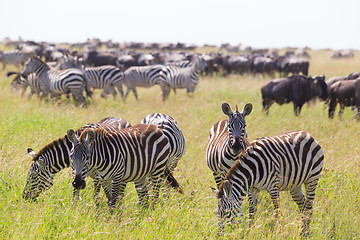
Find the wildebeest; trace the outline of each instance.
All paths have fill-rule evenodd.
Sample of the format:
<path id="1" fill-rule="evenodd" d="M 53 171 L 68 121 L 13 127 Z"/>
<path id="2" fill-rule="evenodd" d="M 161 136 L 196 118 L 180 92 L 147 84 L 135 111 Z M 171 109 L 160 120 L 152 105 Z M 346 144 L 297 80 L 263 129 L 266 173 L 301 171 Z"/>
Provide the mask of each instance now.
<path id="1" fill-rule="evenodd" d="M 293 75 L 287 78 L 271 80 L 262 87 L 261 90 L 263 102 L 263 111 L 266 111 L 267 115 L 271 105 L 275 102 L 281 105 L 285 103 L 294 102 L 294 112 L 297 117 L 300 114 L 302 106 L 307 102 L 317 97 L 321 98 L 322 100 L 326 100 L 328 95 L 327 90 L 327 86 L 324 80 L 326 76 L 307 77 L 303 75 Z"/>
<path id="2" fill-rule="evenodd" d="M 329 108 L 329 118 L 333 118 L 337 103 L 339 103 L 340 107 L 339 113 L 339 117 L 342 117 L 344 110 L 345 106 L 355 106 L 357 110 L 356 117 L 360 121 L 360 78 L 353 80 L 340 80 L 330 85 L 329 94 L 329 101 L 330 99 Z"/>
<path id="3" fill-rule="evenodd" d="M 289 73 L 298 74 L 301 72 L 302 74 L 308 76 L 309 62 L 306 58 L 302 58 L 283 56 L 281 56 L 276 59 L 276 65 L 277 69 L 280 73 L 281 74 L 287 77 Z"/>
<path id="4" fill-rule="evenodd" d="M 87 52 L 84 56 L 84 63 L 89 66 L 96 66 L 111 65 L 116 66 L 117 58 L 118 57 L 114 54 L 108 53 L 103 53 L 95 51 L 89 51 L 91 52 Z"/>

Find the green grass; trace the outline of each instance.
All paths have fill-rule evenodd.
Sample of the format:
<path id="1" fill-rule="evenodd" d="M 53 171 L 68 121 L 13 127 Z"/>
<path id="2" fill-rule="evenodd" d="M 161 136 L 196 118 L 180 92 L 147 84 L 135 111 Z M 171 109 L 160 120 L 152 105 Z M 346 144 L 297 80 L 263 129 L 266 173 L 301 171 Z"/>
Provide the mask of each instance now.
<path id="1" fill-rule="evenodd" d="M 253 102 L 253 111 L 247 118 L 247 130 L 250 141 L 263 136 L 274 135 L 293 130 L 304 130 L 312 134 L 322 147 L 325 155 L 325 166 L 316 191 L 313 216 L 311 224 L 310 239 L 354 239 L 360 236 L 360 123 L 353 120 L 353 112 L 347 107 L 342 121 L 337 116 L 332 120 L 327 119 L 327 110 L 322 102 L 317 102 L 313 105 L 304 107 L 300 117 L 294 117 L 292 105 L 272 105 L 268 117 L 261 112 L 261 100 L 260 87 L 270 78 L 250 75 L 241 76 L 233 75 L 226 77 L 202 77 L 193 98 L 187 97 L 184 90 L 178 90 L 176 95 L 172 93 L 164 104 L 161 100 L 160 88 L 139 89 L 138 94 L 141 101 L 137 102 L 131 93 L 125 105 L 121 100 L 101 99 L 99 90 L 94 93 L 95 97 L 86 107 L 75 107 L 72 101 L 58 104 L 40 102 L 35 96 L 30 100 L 10 91 L 10 80 L 3 77 L 6 72 L 0 72 L 0 213 L 0 239 L 67 239 L 71 238 L 88 239 L 227 239 L 240 238 L 263 239 L 300 239 L 301 219 L 296 206 L 287 192 L 281 193 L 280 214 L 278 220 L 272 217 L 272 205 L 268 194 L 263 192 L 260 195 L 258 211 L 255 216 L 254 227 L 248 228 L 247 201 L 243 203 L 244 219 L 235 229 L 228 229 L 224 236 L 217 236 L 217 220 L 214 212 L 217 201 L 210 190 L 210 186 L 215 186 L 211 171 L 207 168 L 205 161 L 205 151 L 211 126 L 217 121 L 226 118 L 221 109 L 222 102 L 228 102 L 233 109 L 237 103 L 240 109 L 248 102 Z M 77 128 L 87 123 L 96 122 L 105 117 L 112 116 L 123 118 L 136 125 L 147 115 L 156 112 L 165 113 L 174 117 L 185 135 L 186 143 L 186 152 L 174 173 L 186 193 L 183 196 L 171 190 L 168 195 L 162 195 L 158 205 L 152 210 L 142 210 L 137 204 L 137 198 L 133 184 L 129 183 L 123 203 L 111 216 L 103 192 L 101 205 L 96 209 L 92 196 L 92 185 L 88 179 L 88 186 L 81 194 L 81 200 L 76 203 L 72 202 L 71 170 L 67 169 L 56 175 L 53 188 L 41 195 L 36 202 L 25 202 L 21 196 L 27 173 L 31 160 L 26 151 L 27 147 L 32 147 L 36 152 L 49 142 L 63 136 L 69 128 Z M 358 70 L 359 55 L 357 51 L 354 59 L 336 60 L 330 59 L 330 51 L 313 51 L 311 54 L 310 75 L 324 74 L 328 77 L 345 75 Z M 7 71 L 17 69 L 9 67 Z"/>

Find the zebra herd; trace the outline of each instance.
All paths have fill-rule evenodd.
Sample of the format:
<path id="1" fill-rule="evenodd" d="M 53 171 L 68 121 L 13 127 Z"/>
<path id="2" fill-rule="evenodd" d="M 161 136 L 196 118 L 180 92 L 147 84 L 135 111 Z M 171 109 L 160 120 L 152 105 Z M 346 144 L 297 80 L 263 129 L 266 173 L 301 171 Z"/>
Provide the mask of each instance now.
<path id="1" fill-rule="evenodd" d="M 62 69 L 53 68 L 47 63 L 36 57 L 32 57 L 26 62 L 23 70 L 15 79 L 12 84 L 12 88 L 21 87 L 23 94 L 29 86 L 30 88 L 30 96 L 35 93 L 47 101 L 50 94 L 50 98 L 58 98 L 62 95 L 67 95 L 71 94 L 74 99 L 76 104 L 82 104 L 86 101 L 83 92 L 85 91 L 87 97 L 92 97 L 92 89 L 102 89 L 101 97 L 105 98 L 111 93 L 115 99 L 118 91 L 125 102 L 125 100 L 131 90 L 138 101 L 137 87 L 143 87 L 148 88 L 157 85 L 161 86 L 163 102 L 168 98 L 171 89 L 186 89 L 188 94 L 193 94 L 199 81 L 199 72 L 205 68 L 206 64 L 205 60 L 200 56 L 195 56 L 193 60 L 189 61 L 166 65 L 133 66 L 123 71 L 118 67 L 110 65 L 106 65 L 98 67 L 82 67 L 75 63 Z M 122 87 L 123 85 L 127 88 L 125 94 Z M 65 63 L 59 66 L 68 66 L 70 65 Z M 9 72 L 7 76 L 14 74 L 14 72 Z"/>
<path id="2" fill-rule="evenodd" d="M 52 186 L 54 175 L 63 169 L 71 166 L 73 170 L 73 197 L 77 199 L 80 190 L 86 187 L 85 176 L 91 176 L 94 181 L 94 197 L 98 196 L 102 186 L 112 212 L 117 202 L 123 198 L 125 189 L 128 182 L 134 182 L 139 199 L 140 204 L 145 207 L 149 206 L 149 187 L 151 186 L 152 197 L 155 203 L 158 198 L 161 185 L 165 182 L 183 195 L 183 191 L 173 174 L 179 161 L 185 153 L 185 138 L 175 119 L 165 114 L 156 113 L 146 116 L 139 124 L 132 126 L 124 119 L 112 117 L 106 118 L 96 123 L 86 125 L 76 131 L 69 129 L 66 135 L 46 145 L 37 154 L 29 147 L 28 152 L 32 159 L 23 193 L 24 199 L 36 199 L 39 194 Z M 276 211 L 279 205 L 279 191 L 289 191 L 293 199 L 303 214 L 303 235 L 308 233 L 315 191 L 323 165 L 324 154 L 320 146 L 311 135 L 303 131 L 297 131 L 286 133 L 271 137 L 263 137 L 255 140 L 250 144 L 247 139 L 245 117 L 252 112 L 252 103 L 246 104 L 240 113 L 237 106 L 233 111 L 228 103 L 222 103 L 222 112 L 228 116 L 228 120 L 222 120 L 214 124 L 210 131 L 210 136 L 205 156 L 207 165 L 213 173 L 217 187 L 213 191 L 218 201 L 217 213 L 221 229 L 228 223 L 233 223 L 237 217 L 242 215 L 241 205 L 245 197 L 249 194 L 249 207 L 250 223 L 253 221 L 257 203 L 257 198 L 260 190 L 265 190 L 269 193 Z M 302 192 L 302 184 L 305 184 L 306 198 Z"/>

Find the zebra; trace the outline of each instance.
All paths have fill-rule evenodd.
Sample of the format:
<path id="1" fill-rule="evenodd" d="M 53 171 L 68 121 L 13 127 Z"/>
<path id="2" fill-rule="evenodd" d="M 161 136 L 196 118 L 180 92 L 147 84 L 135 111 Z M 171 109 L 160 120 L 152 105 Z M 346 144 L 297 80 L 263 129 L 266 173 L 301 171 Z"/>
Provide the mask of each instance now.
<path id="1" fill-rule="evenodd" d="M 22 194 L 24 199 L 35 199 L 44 191 L 50 188 L 53 184 L 53 179 L 55 175 L 63 169 L 70 167 L 70 153 L 72 146 L 66 135 L 64 137 L 57 139 L 43 147 L 37 154 L 32 148 L 28 148 L 28 153 L 32 159 L 32 163 L 28 172 L 25 186 Z M 129 127 L 132 126 L 126 120 L 114 117 L 109 117 L 103 119 L 96 123 L 87 124 L 76 131 L 79 135 L 84 129 L 91 128 L 102 127 L 107 130 L 112 131 Z M 94 196 L 97 196 L 100 190 L 99 180 L 95 174 L 91 174 L 94 180 Z M 79 196 L 79 190 L 74 190 L 73 197 Z"/>
<path id="2" fill-rule="evenodd" d="M 124 74 L 118 67 L 110 65 L 103 65 L 105 66 L 93 67 L 89 67 L 84 69 L 84 75 L 88 83 L 87 83 L 89 88 L 103 89 L 103 91 L 100 96 L 104 98 L 111 92 L 115 100 L 117 93 L 114 87 L 118 87 L 117 88 L 123 98 L 122 82 Z"/>
<path id="3" fill-rule="evenodd" d="M 161 128 L 167 138 L 168 138 L 170 146 L 170 152 L 167 167 L 172 173 L 177 165 L 179 160 L 181 159 L 185 152 L 185 139 L 183 134 L 174 118 L 165 114 L 159 113 L 154 113 L 146 116 L 140 123 L 147 124 L 153 124 Z"/>
<path id="4" fill-rule="evenodd" d="M 84 130 L 78 139 L 72 128 L 68 130 L 68 138 L 74 144 L 71 153 L 71 165 L 74 171 L 74 176 L 73 187 L 80 190 L 86 186 L 84 179 L 89 171 L 95 171 L 100 179 L 107 196 L 111 212 L 112 212 L 118 199 L 123 197 L 127 182 L 134 182 L 139 198 L 141 206 L 148 206 L 147 182 L 149 178 L 153 186 L 154 201 L 158 198 L 161 180 L 165 178 L 169 181 L 169 175 L 173 179 L 172 175 L 166 171 L 170 148 L 169 141 L 161 129 L 154 125 L 144 124 L 139 124 L 132 127 L 113 132 L 106 132 L 101 128 Z M 179 190 L 179 186 L 172 182 L 174 188 Z"/>
<path id="5" fill-rule="evenodd" d="M 73 68 L 64 70 L 51 70 L 48 65 L 37 57 L 31 57 L 25 65 L 22 75 L 26 78 L 30 73 L 34 72 L 39 79 L 40 88 L 43 94 L 43 98 L 46 100 L 49 93 L 53 96 L 58 96 L 62 94 L 66 94 L 71 93 L 77 103 L 82 103 L 85 99 L 83 95 L 83 92 L 85 89 L 89 97 L 91 93 L 88 89 L 86 81 L 81 70 Z"/>
<path id="6" fill-rule="evenodd" d="M 243 110 L 239 113 L 237 105 L 234 113 L 231 109 L 228 103 L 222 103 L 222 109 L 223 113 L 228 116 L 229 120 L 222 120 L 214 124 L 211 129 L 209 140 L 206 150 L 206 161 L 208 166 L 212 171 L 217 187 L 219 187 L 226 174 L 241 153 L 249 144 L 247 138 L 245 117 L 251 113 L 252 109 L 252 104 L 248 103 L 244 106 Z"/>
<path id="7" fill-rule="evenodd" d="M 13 50 L 15 51 L 0 52 L 0 63 L 1 61 L 3 65 L 3 69 L 4 71 L 7 64 L 12 65 L 18 66 L 19 65 L 24 65 L 25 62 L 31 57 L 35 56 L 35 53 L 33 52 L 24 52 L 17 50 Z"/>
<path id="8" fill-rule="evenodd" d="M 218 190 L 213 188 L 213 191 L 218 199 L 217 213 L 221 226 L 225 222 L 234 220 L 236 216 L 242 214 L 241 205 L 243 200 L 248 193 L 249 197 L 249 216 L 252 223 L 257 203 L 258 194 L 260 190 L 266 190 L 270 194 L 275 210 L 277 210 L 279 205 L 279 191 L 290 191 L 291 196 L 298 206 L 300 211 L 304 214 L 302 230 L 302 235 L 308 233 L 312 211 L 312 206 L 315 195 L 316 188 L 323 165 L 324 155 L 321 147 L 315 139 L 308 133 L 304 131 L 295 131 L 271 137 L 264 137 L 253 141 L 247 149 L 243 151 L 234 165 L 232 166 Z M 306 195 L 306 199 L 302 192 L 302 184 L 305 184 Z"/>
<path id="9" fill-rule="evenodd" d="M 9 72 L 6 74 L 6 78 L 7 78 L 12 75 L 16 75 L 16 76 L 13 81 L 12 80 L 11 87 L 12 89 L 16 89 L 20 88 L 22 89 L 21 96 L 23 97 L 27 88 L 30 87 L 30 91 L 28 95 L 28 99 L 29 97 L 30 99 L 33 94 L 37 94 L 40 98 L 41 92 L 41 90 L 40 86 L 39 81 L 35 73 L 32 73 L 27 76 L 27 78 L 23 77 L 20 72 Z"/>
<path id="10" fill-rule="evenodd" d="M 166 80 L 170 87 L 171 88 L 176 92 L 175 89 L 178 88 L 183 89 L 181 88 L 186 88 L 187 90 L 188 95 L 194 93 L 197 84 L 198 84 L 199 80 L 198 76 L 200 73 L 200 71 L 204 70 L 206 66 L 206 62 L 202 57 L 198 56 L 197 58 L 196 56 L 194 61 L 190 66 L 184 67 L 179 66 L 175 65 L 166 65 L 163 69 L 164 74 L 166 78 Z"/>
<path id="11" fill-rule="evenodd" d="M 150 66 L 135 66 L 131 67 L 124 71 L 124 76 L 123 83 L 127 89 L 123 99 L 125 101 L 131 89 L 134 94 L 136 99 L 138 100 L 138 96 L 137 94 L 136 87 L 151 87 L 157 84 L 162 88 L 163 101 L 165 101 L 170 92 L 170 88 L 168 83 L 166 82 L 164 73 L 163 71 L 164 65 L 152 65 Z"/>

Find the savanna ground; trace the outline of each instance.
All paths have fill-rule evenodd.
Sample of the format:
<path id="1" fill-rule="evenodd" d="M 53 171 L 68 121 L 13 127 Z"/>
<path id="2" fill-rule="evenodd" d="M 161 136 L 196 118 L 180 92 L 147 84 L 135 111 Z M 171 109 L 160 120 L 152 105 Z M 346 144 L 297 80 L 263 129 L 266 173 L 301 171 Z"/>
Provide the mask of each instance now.
<path id="1" fill-rule="evenodd" d="M 217 121 L 226 118 L 221 109 L 221 103 L 228 102 L 233 109 L 237 103 L 240 109 L 248 102 L 253 103 L 253 112 L 246 118 L 249 141 L 264 136 L 274 135 L 294 130 L 303 130 L 312 134 L 322 147 L 325 155 L 324 169 L 317 187 L 309 239 L 357 239 L 360 235 L 360 122 L 353 120 L 353 112 L 347 108 L 341 121 L 337 116 L 331 121 L 327 116 L 327 110 L 323 102 L 317 102 L 310 106 L 305 105 L 299 117 L 294 117 L 292 105 L 272 105 L 268 117 L 262 112 L 260 88 L 270 77 L 243 75 L 202 77 L 193 98 L 188 97 L 184 90 L 178 90 L 176 96 L 173 92 L 165 103 L 161 101 L 160 88 L 138 89 L 139 103 L 131 93 L 125 105 L 120 99 L 101 99 L 99 90 L 95 92 L 87 107 L 75 107 L 73 103 L 63 102 L 59 104 L 41 102 L 34 96 L 29 100 L 9 90 L 11 79 L 4 79 L 5 71 L 0 71 L 0 80 L 0 239 L 67 239 L 71 238 L 88 239 L 219 239 L 247 238 L 256 239 L 300 239 L 301 219 L 297 207 L 287 192 L 280 193 L 280 215 L 277 220 L 272 217 L 273 206 L 267 193 L 261 192 L 254 227 L 248 228 L 247 201 L 243 202 L 244 218 L 241 223 L 221 236 L 217 235 L 217 220 L 214 214 L 217 202 L 209 187 L 215 185 L 211 172 L 205 164 L 205 151 L 211 126 Z M 156 112 L 165 113 L 175 118 L 186 139 L 186 153 L 180 161 L 174 174 L 186 193 L 182 196 L 171 189 L 167 195 L 162 194 L 159 202 L 154 209 L 143 210 L 138 205 L 133 183 L 128 184 L 122 205 L 111 216 L 104 196 L 101 192 L 102 202 L 97 209 L 92 196 L 92 184 L 89 178 L 86 190 L 81 192 L 81 199 L 76 204 L 72 201 L 71 170 L 67 169 L 56 175 L 53 187 L 44 193 L 34 203 L 22 200 L 22 192 L 31 160 L 26 151 L 27 147 L 32 147 L 36 152 L 49 142 L 63 136 L 69 128 L 76 128 L 109 116 L 121 117 L 136 125 L 147 115 Z M 354 59 L 330 59 L 330 51 L 310 51 L 310 75 L 324 74 L 328 78 L 335 76 L 343 76 L 359 70 L 360 53 L 356 51 Z M 7 67 L 6 72 L 17 68 Z"/>

